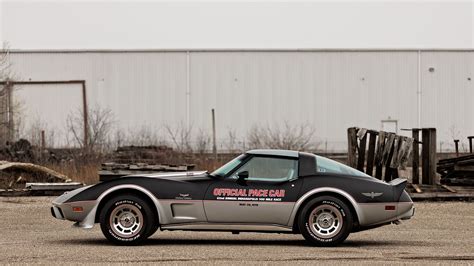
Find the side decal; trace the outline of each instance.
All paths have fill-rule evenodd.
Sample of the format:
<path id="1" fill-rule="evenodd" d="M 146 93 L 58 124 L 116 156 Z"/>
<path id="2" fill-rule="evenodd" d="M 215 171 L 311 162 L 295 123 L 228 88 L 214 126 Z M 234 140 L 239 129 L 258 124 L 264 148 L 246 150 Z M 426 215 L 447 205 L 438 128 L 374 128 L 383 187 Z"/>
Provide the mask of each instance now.
<path id="1" fill-rule="evenodd" d="M 213 196 L 215 196 L 217 200 L 223 200 L 244 201 L 281 201 L 285 196 L 286 191 L 283 189 L 258 189 L 236 188 L 213 188 Z"/>

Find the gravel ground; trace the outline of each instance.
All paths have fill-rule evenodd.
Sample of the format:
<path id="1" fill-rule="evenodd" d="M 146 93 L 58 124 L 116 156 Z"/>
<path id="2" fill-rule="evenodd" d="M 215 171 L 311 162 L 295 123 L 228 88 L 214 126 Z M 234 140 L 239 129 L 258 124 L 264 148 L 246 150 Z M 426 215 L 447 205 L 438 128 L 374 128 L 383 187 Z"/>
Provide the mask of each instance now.
<path id="1" fill-rule="evenodd" d="M 408 263 L 425 264 L 474 264 L 474 203 L 458 202 L 436 203 L 416 203 L 416 213 L 414 218 L 399 225 L 391 225 L 359 233 L 351 234 L 342 246 L 334 248 L 318 248 L 306 246 L 301 235 L 243 233 L 235 236 L 229 233 L 189 232 L 158 232 L 142 246 L 132 247 L 113 246 L 106 241 L 98 225 L 90 230 L 71 228 L 71 222 L 57 220 L 51 217 L 49 208 L 52 197 L 25 197 L 23 198 L 0 198 L 0 210 L 2 214 L 0 226 L 0 264 L 11 263 L 71 264 L 84 263 L 93 263 L 106 264 L 115 263 L 126 264 L 139 262 L 149 264 L 161 263 L 172 264 L 312 264 L 320 263 L 343 264 L 363 264 L 367 263 L 386 264 L 404 264 Z"/>

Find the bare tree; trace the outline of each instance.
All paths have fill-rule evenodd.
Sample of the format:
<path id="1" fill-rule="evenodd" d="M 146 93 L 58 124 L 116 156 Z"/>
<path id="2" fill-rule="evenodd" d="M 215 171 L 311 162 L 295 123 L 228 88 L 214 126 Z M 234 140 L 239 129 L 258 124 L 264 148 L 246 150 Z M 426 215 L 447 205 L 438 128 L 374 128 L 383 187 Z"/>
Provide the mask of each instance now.
<path id="1" fill-rule="evenodd" d="M 15 137 L 15 121 L 19 117 L 18 113 L 20 108 L 21 107 L 19 103 L 13 101 L 12 96 L 13 85 L 9 82 L 16 78 L 13 72 L 12 68 L 12 64 L 10 59 L 10 55 L 9 46 L 7 42 L 3 42 L 3 47 L 0 51 L 0 81 L 4 81 L 4 85 L 0 87 L 0 145 L 4 145 L 8 141 L 12 141 Z"/>
<path id="2" fill-rule="evenodd" d="M 88 138 L 84 139 L 84 116 L 82 108 L 72 112 L 68 115 L 66 123 L 67 129 L 72 136 L 74 143 L 81 147 L 96 151 L 103 151 L 111 142 L 110 134 L 114 124 L 114 116 L 111 110 L 107 108 L 103 108 L 98 105 L 88 110 L 88 122 L 87 126 L 88 134 Z"/>
<path id="3" fill-rule="evenodd" d="M 174 127 L 173 127 L 169 125 L 165 125 L 164 127 L 173 144 L 174 148 L 179 152 L 192 152 L 191 138 L 192 128 L 193 127 L 189 127 L 185 126 L 182 122 L 180 124 Z"/>
<path id="4" fill-rule="evenodd" d="M 115 134 L 115 142 L 117 143 L 117 147 L 122 146 L 157 146 L 166 144 L 164 140 L 159 131 L 150 127 L 145 124 L 137 129 L 129 130 L 125 132 L 121 130 L 117 130 Z"/>
<path id="5" fill-rule="evenodd" d="M 225 144 L 225 148 L 226 148 L 228 152 L 234 153 L 242 150 L 241 147 L 239 149 L 238 146 L 237 134 L 235 130 L 236 129 L 229 128 L 228 131 L 228 135 L 227 140 Z"/>
<path id="6" fill-rule="evenodd" d="M 12 79 L 13 75 L 12 69 L 12 65 L 10 59 L 10 57 L 9 46 L 7 42 L 5 42 L 4 41 L 2 50 L 0 52 L 0 80 L 5 81 Z"/>
<path id="7" fill-rule="evenodd" d="M 211 141 L 211 138 L 208 133 L 201 129 L 200 128 L 196 136 L 195 147 L 197 152 L 201 154 L 202 154 L 209 150 L 210 145 Z"/>
<path id="8" fill-rule="evenodd" d="M 32 145 L 40 147 L 44 144 L 49 147 L 54 147 L 56 143 L 56 134 L 55 129 L 51 128 L 48 123 L 44 121 L 39 117 L 35 119 L 34 118 L 33 122 L 26 127 L 23 125 L 16 124 L 16 128 L 21 127 L 19 130 L 18 138 L 23 138 L 29 140 Z M 43 137 L 43 133 L 44 135 L 44 140 Z"/>
<path id="9" fill-rule="evenodd" d="M 301 151 L 304 150 L 314 150 L 317 148 L 318 144 L 314 142 L 314 137 L 315 129 L 307 124 L 297 126 L 293 126 L 286 122 L 285 122 L 282 127 L 276 126 L 272 127 L 268 126 L 265 127 L 253 126 L 249 132 L 247 137 L 247 141 L 250 148 L 260 148 L 283 149 L 297 150 Z"/>

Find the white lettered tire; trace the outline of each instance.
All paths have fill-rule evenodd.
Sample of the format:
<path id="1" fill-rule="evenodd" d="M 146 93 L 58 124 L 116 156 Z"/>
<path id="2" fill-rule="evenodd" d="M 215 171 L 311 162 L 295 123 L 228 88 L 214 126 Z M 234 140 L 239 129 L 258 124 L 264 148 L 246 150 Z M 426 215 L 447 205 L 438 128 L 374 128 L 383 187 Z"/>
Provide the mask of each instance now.
<path id="1" fill-rule="evenodd" d="M 116 244 L 123 245 L 137 245 L 148 237 L 153 229 L 156 227 L 156 222 L 152 210 L 148 203 L 136 195 L 130 194 L 123 195 L 117 196 L 107 201 L 101 211 L 99 219 L 102 232 L 107 239 Z"/>
<path id="2" fill-rule="evenodd" d="M 324 247 L 327 246 L 334 246 L 343 242 L 348 236 L 352 230 L 353 222 L 352 214 L 348 206 L 338 198 L 330 196 L 322 196 L 310 200 L 303 208 L 298 217 L 298 225 L 303 236 L 311 245 Z"/>

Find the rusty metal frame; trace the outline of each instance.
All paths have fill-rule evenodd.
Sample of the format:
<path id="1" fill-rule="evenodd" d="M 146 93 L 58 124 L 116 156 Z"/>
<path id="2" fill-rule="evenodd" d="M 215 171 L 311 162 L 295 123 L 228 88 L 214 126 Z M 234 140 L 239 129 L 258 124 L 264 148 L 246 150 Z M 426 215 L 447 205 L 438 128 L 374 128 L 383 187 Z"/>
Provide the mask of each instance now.
<path id="1" fill-rule="evenodd" d="M 89 137 L 88 116 L 87 97 L 86 84 L 86 80 L 57 80 L 35 81 L 20 81 L 8 80 L 6 81 L 0 81 L 0 85 L 14 86 L 17 85 L 46 85 L 69 84 L 79 84 L 82 86 L 83 118 L 83 123 L 84 137 L 83 144 L 84 148 L 87 148 L 89 143 L 88 142 Z"/>

